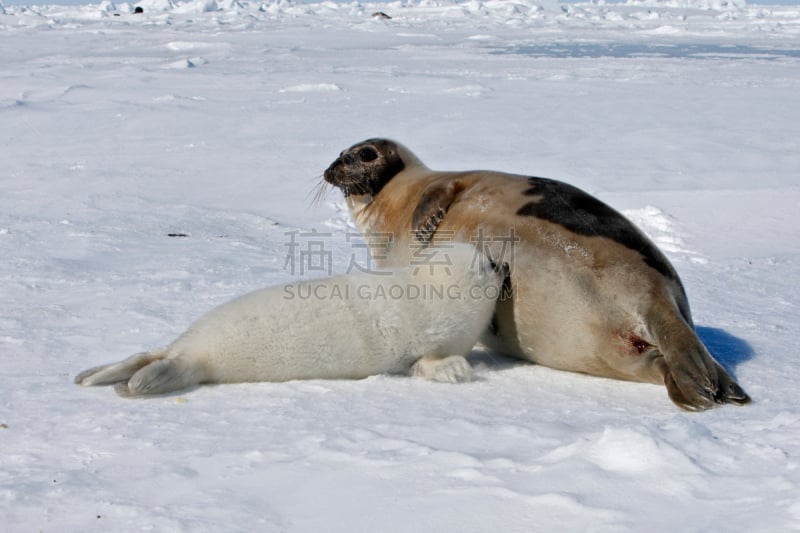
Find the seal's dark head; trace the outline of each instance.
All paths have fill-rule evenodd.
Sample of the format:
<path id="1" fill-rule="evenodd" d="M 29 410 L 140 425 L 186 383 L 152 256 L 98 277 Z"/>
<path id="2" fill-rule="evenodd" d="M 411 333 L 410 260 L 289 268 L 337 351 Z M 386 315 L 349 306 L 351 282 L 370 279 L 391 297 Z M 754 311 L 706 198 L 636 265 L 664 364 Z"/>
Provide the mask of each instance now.
<path id="1" fill-rule="evenodd" d="M 406 168 L 406 160 L 403 147 L 397 143 L 386 139 L 370 139 L 344 150 L 334 162 L 324 172 L 324 180 L 341 189 L 345 196 L 358 195 L 368 195 L 375 196 L 393 177 Z"/>

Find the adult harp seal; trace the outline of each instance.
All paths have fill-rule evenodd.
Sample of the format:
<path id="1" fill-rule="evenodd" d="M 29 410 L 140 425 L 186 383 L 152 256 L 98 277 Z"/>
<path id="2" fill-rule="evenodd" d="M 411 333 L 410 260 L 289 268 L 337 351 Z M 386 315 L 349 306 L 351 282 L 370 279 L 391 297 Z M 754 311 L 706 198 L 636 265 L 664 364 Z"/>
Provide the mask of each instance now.
<path id="1" fill-rule="evenodd" d="M 440 172 L 428 168 L 405 145 L 386 139 L 370 139 L 344 150 L 324 173 L 324 179 L 343 191 L 351 214 L 363 234 L 390 234 L 394 237 L 388 249 L 373 250 L 390 258 L 406 253 L 412 245 L 426 245 L 445 237 L 486 247 L 493 258 L 511 263 L 510 282 L 513 297 L 498 302 L 493 327 L 480 339 L 488 348 L 554 368 L 620 379 L 665 384 L 670 398 L 681 408 L 700 411 L 722 403 L 745 404 L 751 399 L 708 352 L 694 331 L 689 305 L 682 283 L 670 262 L 648 238 L 620 213 L 578 188 L 554 180 L 488 171 Z M 513 244 L 513 262 L 505 257 L 509 241 Z"/>

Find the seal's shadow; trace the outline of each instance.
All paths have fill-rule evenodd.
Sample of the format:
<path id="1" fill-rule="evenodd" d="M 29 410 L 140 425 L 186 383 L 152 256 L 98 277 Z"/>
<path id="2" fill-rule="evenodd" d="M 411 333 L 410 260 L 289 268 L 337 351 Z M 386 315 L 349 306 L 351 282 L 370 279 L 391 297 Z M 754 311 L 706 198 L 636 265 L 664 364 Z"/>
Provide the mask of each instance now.
<path id="1" fill-rule="evenodd" d="M 473 367 L 482 366 L 490 368 L 494 371 L 499 370 L 504 370 L 523 365 L 529 365 L 533 363 L 520 359 L 507 356 L 501 354 L 485 348 L 474 348 L 466 357 Z"/>
<path id="2" fill-rule="evenodd" d="M 701 326 L 696 326 L 695 330 L 698 336 L 705 345 L 715 360 L 721 364 L 735 379 L 734 370 L 738 365 L 754 357 L 755 353 L 751 345 L 744 340 L 734 336 L 724 330 L 717 328 Z"/>

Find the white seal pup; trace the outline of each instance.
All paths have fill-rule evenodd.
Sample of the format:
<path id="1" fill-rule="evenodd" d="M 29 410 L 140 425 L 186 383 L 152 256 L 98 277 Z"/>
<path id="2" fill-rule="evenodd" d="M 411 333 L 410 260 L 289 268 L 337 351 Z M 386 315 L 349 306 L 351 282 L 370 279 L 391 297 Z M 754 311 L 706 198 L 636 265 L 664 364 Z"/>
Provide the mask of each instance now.
<path id="1" fill-rule="evenodd" d="M 415 246 L 447 241 L 472 242 L 496 260 L 510 264 L 510 298 L 499 301 L 491 329 L 480 340 L 491 349 L 554 368 L 614 378 L 665 384 L 671 400 L 686 410 L 702 410 L 724 403 L 745 404 L 751 399 L 707 351 L 693 329 L 688 300 L 676 270 L 652 242 L 619 212 L 574 186 L 554 180 L 482 170 L 448 172 L 432 170 L 404 145 L 387 139 L 370 139 L 344 150 L 325 171 L 324 180 L 343 191 L 351 214 L 364 235 L 392 235 L 373 248 L 375 259 L 400 257 Z"/>
<path id="2" fill-rule="evenodd" d="M 489 323 L 506 274 L 470 245 L 459 244 L 433 250 L 402 268 L 357 273 L 276 286 L 252 292 L 216 308 L 192 324 L 185 333 L 164 349 L 137 354 L 123 361 L 86 370 L 74 379 L 81 386 L 116 384 L 115 390 L 124 397 L 167 393 L 203 383 L 275 382 L 299 379 L 363 378 L 374 374 L 407 372 L 436 381 L 455 382 L 470 380 L 472 370 L 465 357 Z"/>

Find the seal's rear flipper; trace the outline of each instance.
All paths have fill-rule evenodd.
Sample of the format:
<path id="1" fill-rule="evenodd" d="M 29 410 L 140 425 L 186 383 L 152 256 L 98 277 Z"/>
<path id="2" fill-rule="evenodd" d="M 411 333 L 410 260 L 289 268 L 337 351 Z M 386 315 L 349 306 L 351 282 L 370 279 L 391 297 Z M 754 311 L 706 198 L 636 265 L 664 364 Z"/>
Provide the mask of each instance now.
<path id="1" fill-rule="evenodd" d="M 204 381 L 205 373 L 193 364 L 187 364 L 179 358 L 164 358 L 159 360 L 155 360 L 140 369 L 125 383 L 118 383 L 115 387 L 115 392 L 121 396 L 126 397 L 163 394 L 185 389 Z"/>
<path id="2" fill-rule="evenodd" d="M 197 384 L 204 380 L 205 372 L 192 365 L 188 365 L 180 359 L 167 358 L 166 352 L 144 352 L 130 357 L 120 362 L 92 368 L 80 373 L 75 379 L 75 383 L 84 386 L 107 385 L 114 384 L 116 393 L 124 397 L 161 394 L 184 389 Z"/>
<path id="3" fill-rule="evenodd" d="M 744 405 L 751 402 L 751 398 L 747 394 L 719 364 L 717 364 L 719 379 L 719 387 L 717 395 L 715 398 L 716 403 L 721 404 L 729 403 L 737 405 Z"/>
<path id="4" fill-rule="evenodd" d="M 658 308 L 649 321 L 651 331 L 663 358 L 659 365 L 670 399 L 678 406 L 689 411 L 699 411 L 709 409 L 722 404 L 744 405 L 750 402 L 750 398 L 717 361 L 714 360 L 691 326 L 685 322 L 673 308 L 669 307 Z"/>
<path id="5" fill-rule="evenodd" d="M 159 359 L 163 359 L 165 355 L 160 353 L 156 354 L 149 352 L 142 352 L 119 362 L 95 367 L 91 368 L 80 373 L 75 377 L 74 382 L 79 385 L 84 386 L 94 386 L 115 384 L 129 379 L 138 371 L 142 368 Z"/>

